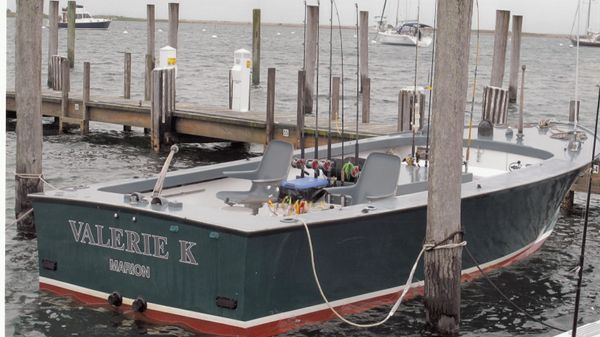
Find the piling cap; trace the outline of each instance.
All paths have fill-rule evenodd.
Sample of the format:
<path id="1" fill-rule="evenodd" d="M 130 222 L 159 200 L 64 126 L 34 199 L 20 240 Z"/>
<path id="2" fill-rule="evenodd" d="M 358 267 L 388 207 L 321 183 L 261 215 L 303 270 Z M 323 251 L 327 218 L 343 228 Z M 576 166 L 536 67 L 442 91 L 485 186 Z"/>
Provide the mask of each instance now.
<path id="1" fill-rule="evenodd" d="M 175 51 L 176 49 L 168 45 L 166 46 L 161 48 L 160 50 L 163 51 L 168 51 L 172 50 Z"/>

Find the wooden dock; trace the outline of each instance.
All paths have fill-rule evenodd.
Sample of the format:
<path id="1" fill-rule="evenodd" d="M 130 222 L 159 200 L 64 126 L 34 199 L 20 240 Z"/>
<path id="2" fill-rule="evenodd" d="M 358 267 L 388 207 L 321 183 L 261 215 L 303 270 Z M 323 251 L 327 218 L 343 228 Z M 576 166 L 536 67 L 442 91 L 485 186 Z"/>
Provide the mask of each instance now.
<path id="1" fill-rule="evenodd" d="M 177 134 L 204 137 L 221 140 L 262 144 L 267 142 L 267 133 L 266 112 L 259 111 L 237 112 L 221 107 L 181 103 L 177 103 L 173 116 L 174 129 Z M 89 121 L 131 126 L 151 129 L 151 110 L 150 101 L 112 97 L 91 96 L 86 104 L 88 111 Z M 60 91 L 44 90 L 42 94 L 42 116 L 63 118 L 63 123 L 70 124 L 80 124 L 83 119 L 82 109 L 83 105 L 82 96 L 69 95 L 67 112 L 65 116 L 61 116 L 61 106 L 62 100 Z M 275 111 L 274 138 L 298 145 L 298 128 L 296 124 L 296 113 Z M 395 133 L 396 129 L 395 123 L 386 124 L 370 122 L 372 123 L 360 123 L 358 137 L 363 138 Z M 315 123 L 316 119 L 314 114 L 306 114 L 305 119 L 305 143 L 307 147 L 314 146 Z M 14 91 L 6 91 L 6 105 L 7 117 L 16 117 L 16 100 Z M 344 138 L 348 140 L 355 139 L 356 122 L 354 116 L 346 116 Z M 328 114 L 319 114 L 319 126 L 320 144 L 325 144 L 327 137 Z M 332 121 L 332 142 L 341 142 L 341 120 Z"/>

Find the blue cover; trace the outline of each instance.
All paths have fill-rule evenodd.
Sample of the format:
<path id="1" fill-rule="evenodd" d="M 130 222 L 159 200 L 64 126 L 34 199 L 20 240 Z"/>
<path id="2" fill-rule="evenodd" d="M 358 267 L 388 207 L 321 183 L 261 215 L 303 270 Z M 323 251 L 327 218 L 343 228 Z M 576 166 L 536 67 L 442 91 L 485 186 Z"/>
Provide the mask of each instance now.
<path id="1" fill-rule="evenodd" d="M 328 179 L 323 179 L 311 177 L 303 177 L 305 178 L 300 178 L 286 181 L 282 182 L 281 187 L 300 191 L 301 190 L 328 187 Z"/>

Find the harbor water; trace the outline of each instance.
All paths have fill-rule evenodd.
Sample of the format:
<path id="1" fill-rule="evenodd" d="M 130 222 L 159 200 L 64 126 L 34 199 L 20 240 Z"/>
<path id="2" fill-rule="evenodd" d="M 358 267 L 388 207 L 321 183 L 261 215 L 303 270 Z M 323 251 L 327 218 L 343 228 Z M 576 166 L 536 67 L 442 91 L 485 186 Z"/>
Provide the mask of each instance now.
<path id="1" fill-rule="evenodd" d="M 90 306 L 38 290 L 37 240 L 17 240 L 15 225 L 6 228 L 5 336 L 197 336 L 181 327 L 158 325 L 135 320 L 132 316 L 115 313 L 109 306 Z M 573 213 L 560 215 L 555 230 L 538 253 L 527 259 L 505 269 L 491 273 L 490 278 L 513 301 L 537 320 L 570 330 L 575 298 L 576 272 L 582 235 L 585 194 L 576 194 L 576 207 Z M 85 185 L 118 179 L 153 176 L 159 172 L 167 154 L 153 154 L 148 137 L 139 128 L 125 134 L 120 126 L 92 122 L 90 135 L 81 136 L 76 133 L 57 135 L 50 132 L 43 138 L 43 173 L 51 188 Z M 177 101 L 225 107 L 228 99 L 228 70 L 233 62 L 233 51 L 239 48 L 251 49 L 251 25 L 214 23 L 180 23 L 179 30 Z M 143 74 L 146 39 L 145 22 L 115 21 L 107 31 L 77 31 L 75 67 L 72 72 L 72 91 L 81 92 L 83 61 L 91 62 L 91 96 L 122 96 L 123 51 L 132 53 L 132 99 L 143 99 Z M 538 123 L 541 119 L 566 120 L 570 100 L 574 98 L 576 50 L 565 37 L 523 36 L 521 53 L 522 63 L 527 65 L 525 80 L 525 121 Z M 396 123 L 398 90 L 403 87 L 414 85 L 416 68 L 417 85 L 427 85 L 430 74 L 431 48 L 419 50 L 419 62 L 415 68 L 415 49 L 372 43 L 369 47 L 369 75 L 371 79 L 371 120 L 385 123 Z M 461 311 L 461 336 L 552 336 L 559 332 L 539 324 L 511 306 L 483 278 L 463 285 Z M 252 108 L 264 110 L 266 98 L 266 72 L 268 67 L 276 67 L 277 73 L 275 111 L 295 111 L 297 71 L 302 67 L 302 26 L 262 26 L 261 84 L 251 88 Z M 382 327 L 361 330 L 335 320 L 289 332 L 285 336 L 426 336 L 423 302 L 418 298 L 401 305 L 399 312 Z M 579 323 L 586 323 L 600 319 L 600 209 L 600 196 L 594 196 L 592 200 Z M 246 145 L 223 143 L 183 144 L 173 163 L 173 170 L 239 159 L 260 154 L 261 145 Z M 600 74 L 600 49 L 581 48 L 579 90 L 581 124 L 591 127 L 594 119 Z M 345 112 L 347 118 L 355 117 L 356 65 L 355 31 L 348 29 L 333 33 L 333 75 L 340 76 L 341 60 L 339 33 L 343 36 Z M 15 121 L 8 121 L 6 135 L 6 224 L 14 221 Z M 494 35 L 481 33 L 480 63 L 478 67 L 476 105 L 480 107 L 483 85 L 489 83 Z M 329 30 L 321 30 L 321 50 L 319 99 L 322 112 L 326 114 L 329 70 Z M 14 88 L 15 21 L 11 17 L 7 21 L 7 89 Z M 357 322 L 378 321 L 387 314 L 389 307 L 381 307 L 350 317 Z M 167 43 L 167 22 L 157 22 L 157 49 Z M 42 79 L 45 86 L 46 53 L 48 29 L 44 29 Z M 66 30 L 59 31 L 59 53 L 66 56 Z M 476 49 L 471 48 L 470 82 L 472 86 Z M 517 121 L 517 105 L 510 105 L 509 121 Z M 474 121 L 480 118 L 480 109 L 476 107 Z M 508 82 L 508 63 L 504 85 Z"/>

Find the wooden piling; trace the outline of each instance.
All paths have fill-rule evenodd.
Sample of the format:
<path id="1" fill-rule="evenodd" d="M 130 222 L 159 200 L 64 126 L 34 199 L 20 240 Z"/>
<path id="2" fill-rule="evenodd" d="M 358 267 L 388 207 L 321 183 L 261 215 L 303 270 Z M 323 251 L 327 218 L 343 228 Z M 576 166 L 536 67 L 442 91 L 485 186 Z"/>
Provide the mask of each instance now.
<path id="1" fill-rule="evenodd" d="M 123 95 L 125 99 L 130 99 L 131 77 L 131 53 L 129 52 L 125 52 L 124 55 L 124 65 L 123 82 L 124 80 L 123 89 L 124 95 Z"/>
<path id="2" fill-rule="evenodd" d="M 502 10 L 496 10 L 496 19 L 495 34 L 493 58 L 492 70 L 490 82 L 490 86 L 497 87 L 502 87 L 505 68 L 506 49 L 507 43 L 509 25 L 510 15 L 510 11 Z"/>
<path id="3" fill-rule="evenodd" d="M 257 86 L 260 82 L 260 60 L 261 38 L 261 9 L 253 9 L 253 23 L 252 46 L 252 83 Z"/>
<path id="4" fill-rule="evenodd" d="M 75 59 L 75 25 L 76 5 L 76 1 L 68 1 L 68 9 L 67 13 L 68 25 L 68 31 L 67 52 L 67 56 L 71 69 L 74 65 Z"/>
<path id="5" fill-rule="evenodd" d="M 509 102 L 517 102 L 517 95 L 518 77 L 520 61 L 521 34 L 522 30 L 522 21 L 523 17 L 519 15 L 513 15 L 512 20 L 511 55 L 510 64 L 509 87 Z"/>
<path id="6" fill-rule="evenodd" d="M 304 68 L 305 72 L 304 87 L 304 113 L 312 113 L 314 98 L 315 73 L 318 48 L 318 38 L 319 16 L 319 6 L 309 5 L 307 6 L 305 41 L 305 56 L 304 54 L 305 64 Z"/>
<path id="7" fill-rule="evenodd" d="M 298 70 L 298 79 L 297 102 L 297 118 L 296 122 L 297 134 L 297 142 L 296 146 L 302 149 L 301 153 L 301 157 L 304 158 L 304 130 L 305 110 L 304 112 L 305 104 L 304 94 L 306 89 L 305 82 L 306 74 L 305 70 Z"/>
<path id="8" fill-rule="evenodd" d="M 131 85 L 131 53 L 129 52 L 125 52 L 124 55 L 124 77 L 123 75 L 124 83 L 124 95 L 123 95 L 125 99 L 130 99 Z M 123 127 L 123 131 L 126 132 L 130 132 L 131 130 L 131 126 L 129 125 L 124 125 Z"/>
<path id="9" fill-rule="evenodd" d="M 276 68 L 268 68 L 267 96 L 266 109 L 266 144 L 270 143 L 274 136 L 274 131 L 275 125 L 274 125 L 275 93 Z"/>
<path id="10" fill-rule="evenodd" d="M 522 136 L 523 134 L 523 129 L 524 109 L 524 81 L 525 75 L 526 65 L 523 65 L 522 68 L 521 86 L 520 97 L 519 118 L 518 131 L 518 135 Z"/>
<path id="11" fill-rule="evenodd" d="M 90 62 L 84 62 L 83 71 L 83 79 L 82 102 L 82 120 L 80 125 L 80 129 L 81 135 L 87 135 L 89 132 L 89 118 L 88 103 L 90 99 Z"/>
<path id="12" fill-rule="evenodd" d="M 360 74 L 361 84 L 361 91 L 363 91 L 362 83 L 363 79 L 368 77 L 368 57 L 369 35 L 369 26 L 368 19 L 369 11 L 360 11 L 359 16 L 359 59 Z"/>
<path id="13" fill-rule="evenodd" d="M 17 1 L 15 68 L 15 79 L 17 110 L 16 136 L 15 199 L 15 215 L 17 219 L 23 217 L 17 224 L 17 229 L 20 235 L 32 238 L 35 234 L 35 225 L 31 214 L 32 204 L 27 194 L 43 191 L 43 184 L 41 179 L 36 177 L 42 175 L 42 123 L 41 116 L 42 97 L 41 93 L 42 45 L 42 36 L 41 32 L 43 9 L 43 0 L 31 0 L 29 1 Z"/>
<path id="14" fill-rule="evenodd" d="M 399 93 L 398 104 L 398 111 L 397 132 L 410 131 L 412 130 L 412 126 L 415 121 L 415 108 L 416 104 L 413 102 L 416 96 L 414 92 L 414 86 L 402 88 Z M 420 114 L 419 125 L 419 129 L 422 129 L 424 124 L 425 108 L 425 93 L 419 91 L 417 94 L 418 95 L 419 109 Z"/>
<path id="15" fill-rule="evenodd" d="M 49 11 L 48 18 L 49 22 L 48 29 L 49 32 L 48 37 L 48 49 L 47 53 L 48 59 L 48 63 L 47 86 L 51 89 L 53 84 L 53 80 L 52 76 L 53 74 L 52 67 L 52 56 L 58 54 L 58 25 L 59 5 L 59 1 L 55 0 L 49 1 Z"/>
<path id="16" fill-rule="evenodd" d="M 149 3 L 147 6 L 147 49 L 145 57 L 145 79 L 144 100 L 150 100 L 151 92 L 151 83 L 152 77 L 151 73 L 154 68 L 155 60 L 155 5 Z"/>
<path id="17" fill-rule="evenodd" d="M 462 150 L 464 123 L 465 98 L 467 94 L 469 47 L 470 43 L 473 0 L 446 0 L 438 2 L 437 19 L 436 55 L 433 86 L 432 114 L 431 161 L 428 183 L 428 198 L 426 240 L 426 244 L 437 244 L 458 243 L 462 241 L 461 229 L 461 187 L 462 165 Z M 424 257 L 425 282 L 424 286 L 426 315 L 427 323 L 442 335 L 457 335 L 459 331 L 460 317 L 460 288 L 462 260 L 462 246 L 458 247 L 426 250 Z"/>
<path id="18" fill-rule="evenodd" d="M 157 68 L 152 71 L 152 84 L 151 107 L 151 144 L 154 151 L 159 152 L 162 145 L 168 145 L 172 143 L 174 139 L 173 124 L 173 112 L 175 109 L 175 68 Z"/>
<path id="19" fill-rule="evenodd" d="M 59 122 L 59 134 L 64 132 L 65 116 L 66 118 L 68 114 L 69 101 L 70 81 L 70 63 L 67 58 L 63 58 L 61 63 L 62 69 L 61 73 L 62 81 L 61 86 L 62 84 L 61 93 L 62 91 L 61 102 L 61 114 Z"/>
<path id="20" fill-rule="evenodd" d="M 370 119 L 370 78 L 366 77 L 365 77 L 361 80 L 362 86 L 361 84 L 362 90 L 362 123 L 369 123 Z"/>
<path id="21" fill-rule="evenodd" d="M 176 49 L 178 48 L 177 40 L 178 38 L 179 11 L 179 3 L 169 3 L 169 18 L 168 41 L 168 45 Z"/>
<path id="22" fill-rule="evenodd" d="M 332 77 L 332 95 L 331 112 L 330 117 L 332 121 L 338 119 L 339 117 L 340 92 L 340 77 Z"/>
<path id="23" fill-rule="evenodd" d="M 233 98 L 233 84 L 232 71 L 230 68 L 228 75 L 229 73 L 228 86 L 228 107 L 231 111 L 232 108 Z"/>

